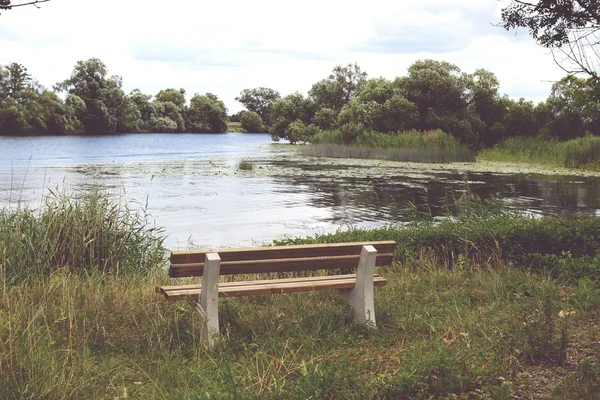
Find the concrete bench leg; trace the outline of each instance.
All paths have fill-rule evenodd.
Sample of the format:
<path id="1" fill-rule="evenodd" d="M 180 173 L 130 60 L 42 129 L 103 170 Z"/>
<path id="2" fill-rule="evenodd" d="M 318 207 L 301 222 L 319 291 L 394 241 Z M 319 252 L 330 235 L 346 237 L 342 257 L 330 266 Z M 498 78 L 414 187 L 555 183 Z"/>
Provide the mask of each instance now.
<path id="1" fill-rule="evenodd" d="M 352 289 L 342 291 L 342 294 L 353 308 L 358 325 L 367 325 L 372 327 L 376 326 L 374 303 L 374 274 L 377 251 L 372 245 L 362 246 L 361 254 L 357 271 L 356 286 Z"/>
<path id="2" fill-rule="evenodd" d="M 208 253 L 205 257 L 205 261 L 203 271 L 203 278 L 201 290 L 199 311 L 201 318 L 201 341 L 209 349 L 213 348 L 218 338 L 219 332 L 218 305 L 218 287 L 220 272 L 220 264 L 221 260 L 218 253 Z"/>

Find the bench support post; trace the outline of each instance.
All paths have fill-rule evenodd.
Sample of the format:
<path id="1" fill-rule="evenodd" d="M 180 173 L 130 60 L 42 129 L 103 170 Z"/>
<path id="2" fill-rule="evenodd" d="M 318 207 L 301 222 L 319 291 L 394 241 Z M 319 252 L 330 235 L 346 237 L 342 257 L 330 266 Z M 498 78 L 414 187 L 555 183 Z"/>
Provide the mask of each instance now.
<path id="1" fill-rule="evenodd" d="M 206 253 L 203 271 L 203 279 L 201 289 L 199 313 L 201 317 L 201 341 L 209 349 L 213 348 L 216 343 L 219 332 L 218 305 L 218 287 L 220 272 L 220 264 L 221 260 L 218 253 Z"/>
<path id="2" fill-rule="evenodd" d="M 353 308 L 358 325 L 367 325 L 372 327 L 376 326 L 374 303 L 374 275 L 377 251 L 372 245 L 362 246 L 361 254 L 358 267 L 355 288 L 342 291 L 342 294 Z"/>

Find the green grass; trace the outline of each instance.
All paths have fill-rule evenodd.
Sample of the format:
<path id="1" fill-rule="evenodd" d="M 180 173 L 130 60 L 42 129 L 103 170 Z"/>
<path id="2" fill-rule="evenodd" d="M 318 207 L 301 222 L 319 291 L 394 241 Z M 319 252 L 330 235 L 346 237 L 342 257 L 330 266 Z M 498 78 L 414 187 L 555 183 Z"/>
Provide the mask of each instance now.
<path id="1" fill-rule="evenodd" d="M 425 257 L 403 264 L 397 264 L 379 271 L 388 279 L 388 285 L 376 291 L 377 330 L 365 331 L 354 326 L 351 310 L 335 292 L 252 297 L 222 301 L 220 306 L 223 340 L 212 354 L 203 350 L 198 341 L 199 329 L 198 315 L 192 304 L 163 302 L 153 292 L 153 286 L 167 282 L 165 277 L 128 279 L 124 277 L 78 276 L 59 271 L 46 282 L 25 284 L 3 291 L 0 299 L 0 381 L 4 398 L 113 398 L 126 395 L 133 398 L 349 398 L 440 398 L 472 392 L 490 396 L 503 392 L 523 366 L 541 363 L 562 364 L 569 333 L 568 320 L 558 318 L 559 311 L 573 309 L 581 316 L 591 313 L 600 303 L 598 288 L 560 287 L 546 277 L 491 262 L 484 266 L 467 263 L 453 270 L 442 267 L 435 260 Z"/>
<path id="2" fill-rule="evenodd" d="M 241 170 L 249 171 L 253 170 L 253 165 L 249 162 L 245 160 L 241 160 L 238 165 L 238 169 Z"/>
<path id="3" fill-rule="evenodd" d="M 392 398 L 488 398 L 507 399 L 524 395 L 521 377 L 539 367 L 560 369 L 568 361 L 579 366 L 574 370 L 565 369 L 547 390 L 557 397 L 596 392 L 600 386 L 599 351 L 574 356 L 571 350 L 581 342 L 579 327 L 597 325 L 600 300 L 597 269 L 589 269 L 583 274 L 554 274 L 554 269 L 525 263 L 523 255 L 553 256 L 566 272 L 584 257 L 594 260 L 599 251 L 600 222 L 595 218 L 534 220 L 469 213 L 462 221 L 353 231 L 286 241 L 292 243 L 380 240 L 398 240 L 395 264 L 378 270 L 389 283 L 376 291 L 377 330 L 365 330 L 354 325 L 352 310 L 336 292 L 325 292 L 224 299 L 219 303 L 222 337 L 214 352 L 204 351 L 199 342 L 199 317 L 193 303 L 167 303 L 154 294 L 154 287 L 171 282 L 156 256 L 158 232 L 148 229 L 143 212 L 135 218 L 116 201 L 97 192 L 74 199 L 55 195 L 41 211 L 2 210 L 2 240 L 14 234 L 2 248 L 0 299 L 0 386 L 3 398 L 160 398 L 302 399 L 309 398 L 361 399 Z M 122 242 L 127 251 L 108 250 Z M 143 267 L 133 268 L 134 259 L 143 260 Z M 33 271 L 32 279 L 14 271 Z M 38 248 L 36 242 L 55 244 Z"/>
<path id="4" fill-rule="evenodd" d="M 228 127 L 227 132 L 245 132 L 243 128 L 242 127 L 240 122 L 228 122 Z"/>
<path id="5" fill-rule="evenodd" d="M 539 138 L 530 138 L 520 137 L 510 138 L 490 149 L 483 150 L 477 158 L 481 160 L 537 163 L 543 165 L 554 167 L 572 168 L 596 171 L 600 171 L 600 137 L 588 136 L 563 142 L 555 140 Z"/>
<path id="6" fill-rule="evenodd" d="M 440 163 L 453 162 L 466 162 L 475 160 L 476 153 L 465 146 L 461 145 L 456 138 L 439 130 L 422 132 L 414 131 L 403 132 L 395 135 L 369 132 L 360 135 L 352 145 L 345 145 L 340 131 L 327 131 L 319 133 L 311 138 L 311 145 L 302 147 L 298 150 L 303 154 L 318 157 L 376 159 L 399 161 Z"/>

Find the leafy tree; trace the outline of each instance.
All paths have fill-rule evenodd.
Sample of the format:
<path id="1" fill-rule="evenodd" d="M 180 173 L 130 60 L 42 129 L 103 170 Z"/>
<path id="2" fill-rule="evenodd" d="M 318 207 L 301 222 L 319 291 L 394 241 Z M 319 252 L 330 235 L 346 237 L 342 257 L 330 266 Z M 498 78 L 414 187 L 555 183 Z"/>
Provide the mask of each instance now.
<path id="1" fill-rule="evenodd" d="M 425 130 L 438 128 L 432 125 L 432 120 L 441 117 L 457 116 L 466 110 L 466 100 L 463 96 L 466 91 L 466 80 L 457 65 L 446 62 L 428 59 L 416 61 L 408 69 L 408 77 L 400 78 L 397 83 L 402 89 L 407 99 L 419 107 L 420 123 L 419 128 Z"/>
<path id="2" fill-rule="evenodd" d="M 502 10 L 502 21 L 500 25 L 506 29 L 527 28 L 534 39 L 542 46 L 561 53 L 564 57 L 557 58 L 555 53 L 555 61 L 569 74 L 582 72 L 593 78 L 600 85 L 600 77 L 598 73 L 598 63 L 600 54 L 598 51 L 600 27 L 600 8 L 597 0 L 548 0 L 528 1 L 512 0 L 510 4 Z"/>
<path id="3" fill-rule="evenodd" d="M 117 131 L 118 119 L 122 112 L 122 108 L 127 106 L 126 97 L 122 89 L 122 79 L 118 76 L 108 76 L 106 65 L 100 60 L 95 57 L 86 61 L 78 61 L 70 77 L 64 81 L 56 85 L 56 90 L 65 91 L 81 98 L 86 103 L 86 108 L 77 116 L 83 124 L 86 133 L 113 133 Z"/>
<path id="4" fill-rule="evenodd" d="M 469 100 L 473 99 L 473 91 L 470 87 L 472 78 L 467 74 L 462 73 L 457 65 L 446 62 L 428 59 L 416 61 L 409 68 L 407 77 L 397 78 L 396 83 L 408 100 L 417 106 L 419 113 L 419 120 L 415 127 L 421 130 L 440 129 L 455 136 L 464 143 L 473 144 L 477 141 L 480 129 L 484 126 L 476 115 L 470 115 L 468 111 Z"/>
<path id="5" fill-rule="evenodd" d="M 310 141 L 310 138 L 320 132 L 320 129 L 316 125 L 312 124 L 306 124 L 300 120 L 296 120 L 290 124 L 287 130 L 288 140 L 293 144 L 299 142 L 306 142 Z"/>
<path id="6" fill-rule="evenodd" d="M 253 111 L 247 111 L 241 114 L 241 127 L 247 132 L 252 133 L 256 133 L 265 132 L 266 129 L 261 118 L 259 114 Z"/>
<path id="7" fill-rule="evenodd" d="M 22 91 L 31 81 L 31 77 L 27 70 L 23 65 L 16 63 L 12 63 L 6 66 L 0 66 L 0 100 L 9 97 L 15 97 L 17 93 Z"/>
<path id="8" fill-rule="evenodd" d="M 208 93 L 204 95 L 196 94 L 192 99 L 187 115 L 187 124 L 188 132 L 203 133 L 219 133 L 226 132 L 228 119 L 227 114 L 227 109 L 222 101 L 214 94 Z"/>
<path id="9" fill-rule="evenodd" d="M 185 110 L 186 100 L 185 98 L 186 92 L 184 88 L 177 90 L 178 89 L 168 88 L 170 89 L 160 90 L 155 97 L 156 102 L 171 102 L 181 109 L 182 111 Z"/>
<path id="10" fill-rule="evenodd" d="M 383 78 L 368 80 L 359 95 L 344 106 L 339 115 L 338 122 L 339 126 L 350 123 L 359 124 L 370 130 L 386 133 L 396 132 L 413 128 L 418 121 L 419 117 L 418 110 L 415 104 L 403 97 L 400 89 L 395 83 Z"/>
<path id="11" fill-rule="evenodd" d="M 253 89 L 244 89 L 235 100 L 243 104 L 247 110 L 257 113 L 265 124 L 269 127 L 271 124 L 271 108 L 274 103 L 281 99 L 281 95 L 278 91 L 268 88 L 260 87 Z"/>
<path id="12" fill-rule="evenodd" d="M 149 120 L 152 131 L 154 132 L 175 133 L 173 132 L 182 133 L 186 131 L 186 120 L 188 111 L 185 97 L 186 91 L 183 89 L 168 88 L 170 89 L 160 90 L 155 97 L 151 107 L 145 109 L 146 115 L 151 115 Z M 135 98 L 136 103 L 142 104 L 142 109 L 145 108 L 143 104 L 150 99 L 142 97 L 136 93 Z"/>
<path id="13" fill-rule="evenodd" d="M 310 125 L 315 115 L 315 104 L 310 98 L 306 98 L 301 94 L 296 92 L 285 97 L 273 104 L 271 114 L 273 122 L 269 130 L 274 141 L 278 141 L 281 139 L 286 139 L 290 140 L 290 133 L 289 129 L 291 122 L 300 121 L 306 125 Z"/>
<path id="14" fill-rule="evenodd" d="M 508 102 L 508 106 L 504 122 L 505 132 L 505 137 L 514 136 L 524 136 L 529 137 L 534 136 L 539 133 L 540 130 L 536 120 L 534 103 L 521 98 L 517 101 L 511 100 Z"/>
<path id="15" fill-rule="evenodd" d="M 180 108 L 174 103 L 170 101 L 154 101 L 153 106 L 154 112 L 149 121 L 152 132 L 159 133 L 175 133 L 173 132 L 181 133 L 186 131 L 186 124 Z"/>
<path id="16" fill-rule="evenodd" d="M 314 100 L 318 108 L 328 108 L 339 112 L 345 104 L 357 96 L 366 81 L 367 73 L 362 71 L 358 64 L 355 63 L 344 66 L 336 66 L 328 78 L 322 80 L 314 84 L 309 92 L 309 94 Z"/>
<path id="17" fill-rule="evenodd" d="M 148 132 L 153 130 L 150 122 L 152 117 L 156 116 L 156 109 L 154 104 L 152 101 L 152 96 L 144 94 L 138 89 L 135 89 L 129 94 L 128 99 L 135 104 L 135 106 L 140 113 L 139 132 Z"/>
<path id="18" fill-rule="evenodd" d="M 584 79 L 570 75 L 553 84 L 551 94 L 548 99 L 547 104 L 549 108 L 551 117 L 549 125 L 549 131 L 550 135 L 563 139 L 568 139 L 578 137 L 584 135 L 586 131 L 596 134 L 600 134 L 600 104 L 597 87 L 593 79 Z"/>
<path id="19" fill-rule="evenodd" d="M 327 108 L 322 108 L 315 113 L 315 117 L 314 119 L 316 124 L 319 128 L 323 130 L 327 130 L 334 129 L 336 125 L 337 121 L 338 113 L 334 110 Z"/>

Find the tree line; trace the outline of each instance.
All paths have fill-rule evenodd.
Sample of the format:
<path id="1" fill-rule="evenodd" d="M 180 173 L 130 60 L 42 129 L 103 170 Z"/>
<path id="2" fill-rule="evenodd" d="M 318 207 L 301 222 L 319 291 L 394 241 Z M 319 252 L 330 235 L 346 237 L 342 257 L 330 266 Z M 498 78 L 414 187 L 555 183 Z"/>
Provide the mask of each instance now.
<path id="1" fill-rule="evenodd" d="M 154 96 L 145 94 L 136 89 L 127 95 L 122 88 L 122 77 L 114 75 L 109 76 L 106 65 L 99 59 L 93 58 L 86 61 L 78 61 L 69 78 L 56 84 L 53 90 L 46 89 L 30 76 L 25 66 L 15 63 L 4 66 L 0 65 L 0 135 L 86 134 L 154 132 L 168 133 L 183 132 L 206 133 L 218 133 L 227 131 L 227 110 L 224 104 L 216 95 L 209 93 L 203 95 L 195 94 L 188 104 L 185 90 L 172 88 L 161 90 Z M 64 93 L 64 98 L 58 95 Z"/>
<path id="2" fill-rule="evenodd" d="M 413 129 L 422 131 L 439 129 L 456 137 L 463 143 L 476 146 L 490 146 L 507 137 L 544 135 L 565 140 L 589 134 L 600 135 L 600 89 L 593 78 L 582 78 L 570 75 L 553 84 L 551 93 L 547 100 L 538 104 L 523 99 L 515 100 L 499 93 L 499 81 L 495 74 L 481 68 L 472 73 L 462 72 L 458 66 L 444 61 L 420 60 L 410 66 L 407 75 L 390 80 L 383 78 L 368 79 L 367 74 L 356 64 L 335 67 L 330 75 L 314 84 L 306 96 L 296 92 L 282 98 L 278 92 L 264 88 L 243 90 L 237 100 L 244 104 L 248 111 L 258 120 L 257 125 L 265 125 L 275 140 L 286 139 L 292 142 L 309 141 L 311 136 L 323 130 L 339 130 L 346 142 L 350 143 L 366 132 L 394 133 Z"/>

